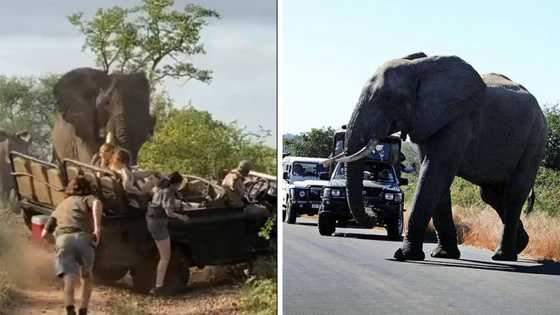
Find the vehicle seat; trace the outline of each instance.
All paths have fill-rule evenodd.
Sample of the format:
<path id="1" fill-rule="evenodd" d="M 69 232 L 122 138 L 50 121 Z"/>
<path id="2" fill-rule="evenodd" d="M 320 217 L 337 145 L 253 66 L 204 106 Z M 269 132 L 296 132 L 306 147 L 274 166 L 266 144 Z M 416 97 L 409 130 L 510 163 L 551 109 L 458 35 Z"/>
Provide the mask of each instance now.
<path id="1" fill-rule="evenodd" d="M 50 187 L 44 183 L 48 183 L 46 172 L 46 166 L 41 164 L 34 161 L 30 161 L 30 167 L 33 178 L 32 182 L 35 195 L 37 201 L 43 204 L 48 205 L 53 205 L 53 203 L 50 192 Z"/>
<path id="2" fill-rule="evenodd" d="M 35 201 L 34 190 L 31 177 L 23 175 L 17 175 L 16 179 L 19 194 L 23 200 L 24 199 L 31 201 Z M 17 173 L 27 174 L 31 174 L 29 167 L 29 161 L 21 157 L 17 156 L 13 158 L 13 163 L 14 171 Z"/>
<path id="3" fill-rule="evenodd" d="M 62 189 L 65 187 L 61 173 L 59 169 L 57 168 L 50 168 L 47 170 L 47 174 L 48 182 L 52 185 L 56 187 L 60 187 Z M 52 200 L 55 207 L 62 201 L 66 198 L 66 194 L 63 192 L 58 191 L 55 189 L 51 187 L 50 191 Z"/>

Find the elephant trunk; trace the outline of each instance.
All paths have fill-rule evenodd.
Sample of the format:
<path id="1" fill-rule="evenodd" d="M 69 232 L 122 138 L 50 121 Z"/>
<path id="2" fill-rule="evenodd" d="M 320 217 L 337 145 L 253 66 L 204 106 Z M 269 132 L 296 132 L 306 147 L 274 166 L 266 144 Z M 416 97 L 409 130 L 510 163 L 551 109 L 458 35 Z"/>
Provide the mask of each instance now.
<path id="1" fill-rule="evenodd" d="M 346 182 L 347 200 L 349 208 L 353 216 L 360 225 L 369 228 L 373 228 L 376 223 L 373 217 L 369 216 L 365 211 L 362 192 L 363 190 L 363 175 L 365 163 L 364 159 L 360 159 L 355 161 L 346 163 Z M 359 151 L 364 146 L 356 137 L 351 135 L 349 138 L 347 134 L 347 151 L 349 155 Z"/>

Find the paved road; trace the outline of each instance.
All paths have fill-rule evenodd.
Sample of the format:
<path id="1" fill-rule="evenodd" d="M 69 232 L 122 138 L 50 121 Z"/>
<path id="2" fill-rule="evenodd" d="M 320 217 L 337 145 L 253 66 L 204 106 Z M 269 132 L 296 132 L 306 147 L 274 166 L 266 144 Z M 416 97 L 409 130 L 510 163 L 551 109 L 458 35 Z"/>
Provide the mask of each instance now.
<path id="1" fill-rule="evenodd" d="M 501 314 L 560 314 L 560 264 L 548 263 L 543 264 L 527 259 L 512 263 L 497 263 L 490 259 L 492 253 L 465 246 L 461 246 L 462 260 L 452 260 L 428 258 L 422 262 L 396 262 L 391 259 L 400 242 L 387 241 L 382 230 L 339 228 L 333 237 L 320 236 L 314 221 L 299 219 L 297 225 L 284 224 L 284 260 L 283 264 L 284 290 L 284 314 Z M 435 244 L 425 244 L 424 250 L 427 255 Z"/>

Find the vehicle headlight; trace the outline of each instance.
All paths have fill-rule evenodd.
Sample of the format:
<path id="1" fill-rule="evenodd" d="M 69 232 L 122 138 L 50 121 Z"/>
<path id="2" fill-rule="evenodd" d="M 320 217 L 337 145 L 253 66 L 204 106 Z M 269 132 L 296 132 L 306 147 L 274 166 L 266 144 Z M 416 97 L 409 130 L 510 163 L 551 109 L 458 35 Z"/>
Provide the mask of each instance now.
<path id="1" fill-rule="evenodd" d="M 333 189 L 329 188 L 324 188 L 323 193 L 323 197 L 329 197 L 331 193 L 331 190 Z"/>
<path id="2" fill-rule="evenodd" d="M 394 201 L 399 202 L 403 201 L 402 200 L 402 193 L 395 193 L 394 196 Z"/>
<path id="3" fill-rule="evenodd" d="M 306 194 L 306 192 L 302 190 L 301 189 L 298 193 L 298 195 L 300 198 L 304 198 Z"/>
<path id="4" fill-rule="evenodd" d="M 392 193 L 385 193 L 384 196 L 385 199 L 388 200 L 394 200 L 395 198 L 394 194 Z"/>
<path id="5" fill-rule="evenodd" d="M 332 189 L 331 194 L 334 197 L 340 197 L 342 194 L 341 190 L 337 189 Z"/>

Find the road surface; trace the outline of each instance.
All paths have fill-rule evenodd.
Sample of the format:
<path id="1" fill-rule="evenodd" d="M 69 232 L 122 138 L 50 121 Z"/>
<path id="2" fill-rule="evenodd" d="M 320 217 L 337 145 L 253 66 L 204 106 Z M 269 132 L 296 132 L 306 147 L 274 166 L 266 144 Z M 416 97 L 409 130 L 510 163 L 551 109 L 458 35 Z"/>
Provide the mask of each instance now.
<path id="1" fill-rule="evenodd" d="M 283 301 L 284 314 L 512 314 L 560 314 L 560 263 L 540 263 L 533 260 L 522 258 L 517 262 L 495 262 L 490 259 L 492 253 L 466 246 L 460 246 L 462 255 L 461 260 L 435 259 L 428 256 L 435 244 L 425 244 L 424 251 L 428 257 L 423 262 L 399 262 L 392 260 L 393 253 L 400 246 L 400 242 L 387 241 L 383 230 L 372 230 L 349 228 L 338 228 L 334 236 L 320 236 L 314 220 L 298 218 L 297 225 L 284 224 Z"/>

